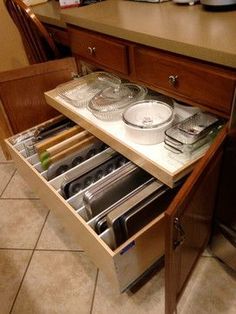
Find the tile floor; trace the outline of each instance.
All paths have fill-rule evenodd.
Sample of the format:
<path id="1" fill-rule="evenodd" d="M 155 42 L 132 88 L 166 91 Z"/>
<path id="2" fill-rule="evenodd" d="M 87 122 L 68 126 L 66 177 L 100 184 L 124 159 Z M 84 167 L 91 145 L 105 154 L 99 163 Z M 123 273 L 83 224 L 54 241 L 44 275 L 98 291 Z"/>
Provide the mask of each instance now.
<path id="1" fill-rule="evenodd" d="M 37 197 L 26 184 L 15 169 L 14 164 L 5 160 L 0 150 L 0 272 L 0 314 L 12 313 L 17 314 L 110 314 L 164 314 L 164 273 L 163 269 L 158 273 L 135 293 L 125 293 L 121 295 L 117 293 L 99 270 L 92 264 L 78 245 L 71 239 L 52 213 L 44 207 Z M 236 313 L 236 275 L 216 259 L 209 254 L 203 254 L 190 282 L 182 298 L 178 308 L 178 313 L 185 314 L 231 314 Z"/>

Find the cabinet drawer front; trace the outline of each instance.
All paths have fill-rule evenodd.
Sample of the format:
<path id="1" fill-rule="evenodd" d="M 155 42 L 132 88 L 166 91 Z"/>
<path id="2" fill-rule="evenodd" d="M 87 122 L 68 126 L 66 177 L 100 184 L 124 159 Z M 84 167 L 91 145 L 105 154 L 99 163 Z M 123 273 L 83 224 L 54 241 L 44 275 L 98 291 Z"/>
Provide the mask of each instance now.
<path id="1" fill-rule="evenodd" d="M 108 68 L 124 74 L 128 74 L 128 64 L 127 49 L 126 45 L 118 41 L 108 39 L 104 36 L 97 34 L 96 35 L 86 31 L 75 29 L 71 27 L 68 28 L 69 32 L 72 52 L 78 55 L 86 60 Z"/>
<path id="2" fill-rule="evenodd" d="M 167 53 L 159 52 L 149 48 L 136 47 L 134 52 L 135 68 L 137 77 L 143 82 L 177 98 L 181 98 L 187 101 L 201 105 L 228 115 L 230 115 L 231 107 L 236 80 L 236 76 L 230 71 L 223 70 L 213 66 L 200 64 L 196 61 L 189 60 L 180 56 L 174 56 Z"/>
<path id="3" fill-rule="evenodd" d="M 53 26 L 46 24 L 44 24 L 48 31 L 55 41 L 60 43 L 64 45 L 69 47 L 69 35 L 67 29 L 64 29 Z"/>
<path id="4" fill-rule="evenodd" d="M 24 146 L 20 143 L 13 145 L 11 141 L 19 136 L 17 135 L 6 141 L 7 145 L 19 171 L 30 185 L 36 192 L 44 204 L 58 216 L 61 222 L 76 240 L 95 264 L 100 268 L 120 291 L 124 290 L 128 287 L 160 258 L 164 253 L 164 230 L 165 222 L 163 213 L 158 216 L 126 241 L 114 250 L 109 247 L 109 240 L 106 239 L 106 233 L 98 235 L 91 226 L 90 221 L 85 218 L 81 211 L 76 209 L 71 199 L 64 199 L 61 194 L 56 183 L 66 177 L 69 172 L 66 172 L 53 179 L 48 181 L 43 171 L 38 165 L 38 158 L 36 154 L 26 157 Z"/>

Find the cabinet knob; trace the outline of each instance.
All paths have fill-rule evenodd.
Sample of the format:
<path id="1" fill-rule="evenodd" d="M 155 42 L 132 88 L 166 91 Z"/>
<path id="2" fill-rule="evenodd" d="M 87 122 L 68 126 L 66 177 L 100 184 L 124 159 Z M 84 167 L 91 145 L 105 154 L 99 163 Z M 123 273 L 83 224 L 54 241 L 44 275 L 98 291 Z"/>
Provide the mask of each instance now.
<path id="1" fill-rule="evenodd" d="M 168 81 L 171 86 L 175 86 L 177 84 L 178 80 L 178 76 L 176 75 L 171 75 L 168 77 Z"/>
<path id="2" fill-rule="evenodd" d="M 49 35 L 51 38 L 55 39 L 55 32 L 54 32 L 50 30 Z"/>
<path id="3" fill-rule="evenodd" d="M 88 49 L 88 53 L 91 55 L 95 54 L 96 50 L 96 48 L 94 47 L 90 47 L 89 45 Z"/>

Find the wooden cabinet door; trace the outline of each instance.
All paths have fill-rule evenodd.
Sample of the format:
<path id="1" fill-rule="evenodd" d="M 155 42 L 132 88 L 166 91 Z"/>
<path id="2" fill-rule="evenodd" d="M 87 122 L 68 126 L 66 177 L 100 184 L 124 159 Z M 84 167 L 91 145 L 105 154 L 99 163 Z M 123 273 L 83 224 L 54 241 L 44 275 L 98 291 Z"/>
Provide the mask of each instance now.
<path id="1" fill-rule="evenodd" d="M 66 59 L 57 60 L 33 65 L 13 70 L 0 73 L 0 143 L 7 158 L 8 156 L 6 148 L 3 139 L 32 127 L 35 125 L 45 121 L 59 114 L 57 111 L 47 104 L 44 95 L 45 92 L 54 88 L 58 85 L 72 79 L 72 72 L 77 73 L 77 67 L 74 58 L 64 58 Z"/>
<path id="2" fill-rule="evenodd" d="M 165 304 L 166 314 L 171 314 L 175 312 L 178 301 L 200 256 L 207 244 L 210 236 L 213 211 L 215 204 L 219 175 L 220 166 L 223 153 L 223 146 L 227 131 L 226 126 L 221 132 L 203 159 L 197 165 L 191 175 L 184 184 L 184 185 L 171 204 L 165 214 L 166 220 L 165 267 L 165 282 L 166 300 Z"/>

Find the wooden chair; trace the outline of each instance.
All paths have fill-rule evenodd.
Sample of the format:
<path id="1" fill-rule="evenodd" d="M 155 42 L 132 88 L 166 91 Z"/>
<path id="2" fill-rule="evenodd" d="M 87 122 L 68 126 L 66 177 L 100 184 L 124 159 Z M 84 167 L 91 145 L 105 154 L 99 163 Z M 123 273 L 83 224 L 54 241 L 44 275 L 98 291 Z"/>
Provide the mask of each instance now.
<path id="1" fill-rule="evenodd" d="M 38 19 L 29 7 L 20 0 L 5 0 L 5 5 L 11 17 L 18 29 L 20 33 L 25 50 L 30 64 L 41 63 L 49 60 L 56 59 L 60 57 L 59 51 L 52 38 L 42 23 Z"/>

